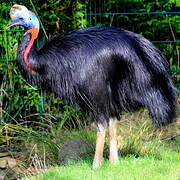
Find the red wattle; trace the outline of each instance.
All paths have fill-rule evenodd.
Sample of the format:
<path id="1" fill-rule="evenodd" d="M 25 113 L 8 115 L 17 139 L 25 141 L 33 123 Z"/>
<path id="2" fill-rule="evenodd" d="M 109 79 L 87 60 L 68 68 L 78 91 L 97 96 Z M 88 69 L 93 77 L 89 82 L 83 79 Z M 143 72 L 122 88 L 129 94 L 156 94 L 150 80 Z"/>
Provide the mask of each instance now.
<path id="1" fill-rule="evenodd" d="M 33 45 L 35 40 L 38 36 L 39 30 L 38 28 L 33 27 L 33 28 L 29 30 L 24 34 L 26 35 L 27 34 L 31 34 L 31 38 L 24 52 L 24 62 L 28 68 L 33 69 L 33 68 L 32 64 L 29 63 L 29 59 L 28 58 Z"/>

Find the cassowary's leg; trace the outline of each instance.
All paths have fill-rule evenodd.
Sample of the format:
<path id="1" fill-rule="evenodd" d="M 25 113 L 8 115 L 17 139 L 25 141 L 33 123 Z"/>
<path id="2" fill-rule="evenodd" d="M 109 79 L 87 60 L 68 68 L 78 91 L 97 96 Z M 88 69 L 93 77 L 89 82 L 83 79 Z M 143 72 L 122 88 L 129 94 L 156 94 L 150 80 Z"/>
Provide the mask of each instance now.
<path id="1" fill-rule="evenodd" d="M 116 132 L 117 128 L 117 119 L 115 118 L 110 118 L 109 123 L 109 138 L 110 144 L 109 159 L 111 164 L 114 164 L 118 162 L 118 153 L 117 140 L 117 136 Z"/>
<path id="2" fill-rule="evenodd" d="M 99 125 L 98 128 L 97 136 L 96 141 L 96 145 L 95 154 L 93 162 L 93 168 L 98 168 L 102 163 L 103 157 L 103 153 L 105 138 L 106 128 L 105 128 L 101 125 Z"/>

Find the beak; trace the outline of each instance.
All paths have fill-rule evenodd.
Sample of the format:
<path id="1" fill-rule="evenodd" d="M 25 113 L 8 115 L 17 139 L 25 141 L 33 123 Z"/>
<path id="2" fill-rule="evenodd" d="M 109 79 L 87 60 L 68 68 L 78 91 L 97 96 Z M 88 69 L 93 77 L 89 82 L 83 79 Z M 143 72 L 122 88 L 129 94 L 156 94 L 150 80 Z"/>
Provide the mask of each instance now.
<path id="1" fill-rule="evenodd" d="M 7 28 L 9 28 L 13 26 L 20 25 L 22 24 L 22 20 L 18 19 L 16 20 L 15 20 L 11 22 L 7 25 Z"/>

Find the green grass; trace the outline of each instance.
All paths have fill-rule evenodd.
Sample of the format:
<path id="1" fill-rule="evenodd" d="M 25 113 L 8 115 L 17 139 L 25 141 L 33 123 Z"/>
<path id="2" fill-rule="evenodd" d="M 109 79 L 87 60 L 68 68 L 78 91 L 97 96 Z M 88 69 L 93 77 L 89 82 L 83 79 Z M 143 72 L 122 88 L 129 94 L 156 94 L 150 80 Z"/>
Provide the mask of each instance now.
<path id="1" fill-rule="evenodd" d="M 52 167 L 48 170 L 36 176 L 32 177 L 26 178 L 26 180 L 180 180 L 180 159 L 177 153 L 173 152 L 169 152 L 164 150 L 162 150 L 161 154 L 161 158 L 156 158 L 152 156 L 146 156 L 137 158 L 133 156 L 122 157 L 117 165 L 110 165 L 106 159 L 103 164 L 99 169 L 93 170 L 91 161 L 84 161 L 77 163 L 65 166 L 57 167 Z"/>
<path id="2" fill-rule="evenodd" d="M 178 134 L 180 127 L 179 121 L 167 127 L 153 131 L 149 123 L 147 111 L 143 111 L 135 114 L 125 114 L 122 118 L 122 120 L 119 125 L 118 132 L 119 136 L 118 137 L 119 150 L 121 154 L 119 163 L 115 165 L 111 165 L 107 159 L 108 145 L 108 138 L 106 139 L 105 152 L 105 159 L 101 167 L 95 170 L 92 169 L 92 158 L 88 158 L 91 160 L 83 160 L 80 162 L 73 163 L 68 165 L 62 166 L 53 165 L 48 169 L 37 172 L 35 176 L 27 177 L 26 176 L 25 180 L 180 180 L 180 138 Z M 82 137 L 88 140 L 92 143 L 95 142 L 95 134 L 91 131 L 87 132 L 83 132 L 77 131 L 76 133 L 71 131 L 71 137 L 67 136 L 68 132 L 64 134 L 66 138 L 71 138 Z"/>
<path id="3" fill-rule="evenodd" d="M 120 162 L 116 165 L 109 164 L 108 157 L 109 140 L 108 136 L 106 136 L 104 154 L 105 159 L 101 168 L 94 170 L 92 168 L 92 160 L 94 153 L 96 134 L 96 130 L 91 126 L 84 127 L 84 126 L 74 129 L 58 128 L 60 127 L 47 120 L 46 123 L 37 122 L 41 130 L 21 126 L 21 124 L 17 125 L 5 124 L 0 127 L 0 142 L 7 142 L 19 148 L 19 141 L 24 150 L 23 155 L 20 160 L 24 165 L 19 164 L 22 173 L 18 176 L 25 176 L 27 180 L 84 180 L 132 180 L 180 180 L 180 138 L 179 134 L 180 124 L 180 117 L 177 118 L 177 122 L 163 128 L 154 130 L 151 126 L 147 110 L 135 113 L 127 113 L 122 116 L 118 128 L 118 143 L 119 151 L 121 154 Z M 82 160 L 82 161 L 63 166 L 58 166 L 59 164 L 60 150 L 64 143 L 69 140 L 76 138 L 81 138 L 87 140 L 92 147 L 93 153 L 88 155 L 88 160 Z M 34 176 L 28 177 L 29 173 L 35 173 Z M 15 143 L 18 139 L 18 145 Z"/>

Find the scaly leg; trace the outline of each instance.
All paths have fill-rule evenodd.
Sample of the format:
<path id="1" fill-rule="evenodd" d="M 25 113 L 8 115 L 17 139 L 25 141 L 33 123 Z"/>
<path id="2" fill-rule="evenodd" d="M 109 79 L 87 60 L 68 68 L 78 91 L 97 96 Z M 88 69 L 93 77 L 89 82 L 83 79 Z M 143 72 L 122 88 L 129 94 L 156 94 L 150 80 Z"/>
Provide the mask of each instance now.
<path id="1" fill-rule="evenodd" d="M 115 118 L 110 118 L 109 125 L 109 138 L 110 144 L 109 159 L 111 164 L 114 164 L 118 162 L 118 154 L 117 139 L 117 133 L 116 135 L 117 127 L 117 119 Z"/>
<path id="2" fill-rule="evenodd" d="M 95 154 L 93 162 L 93 168 L 97 168 L 101 166 L 103 158 L 103 153 L 105 138 L 106 129 L 101 125 L 99 125 L 98 128 L 97 136 L 96 141 L 96 145 Z"/>

